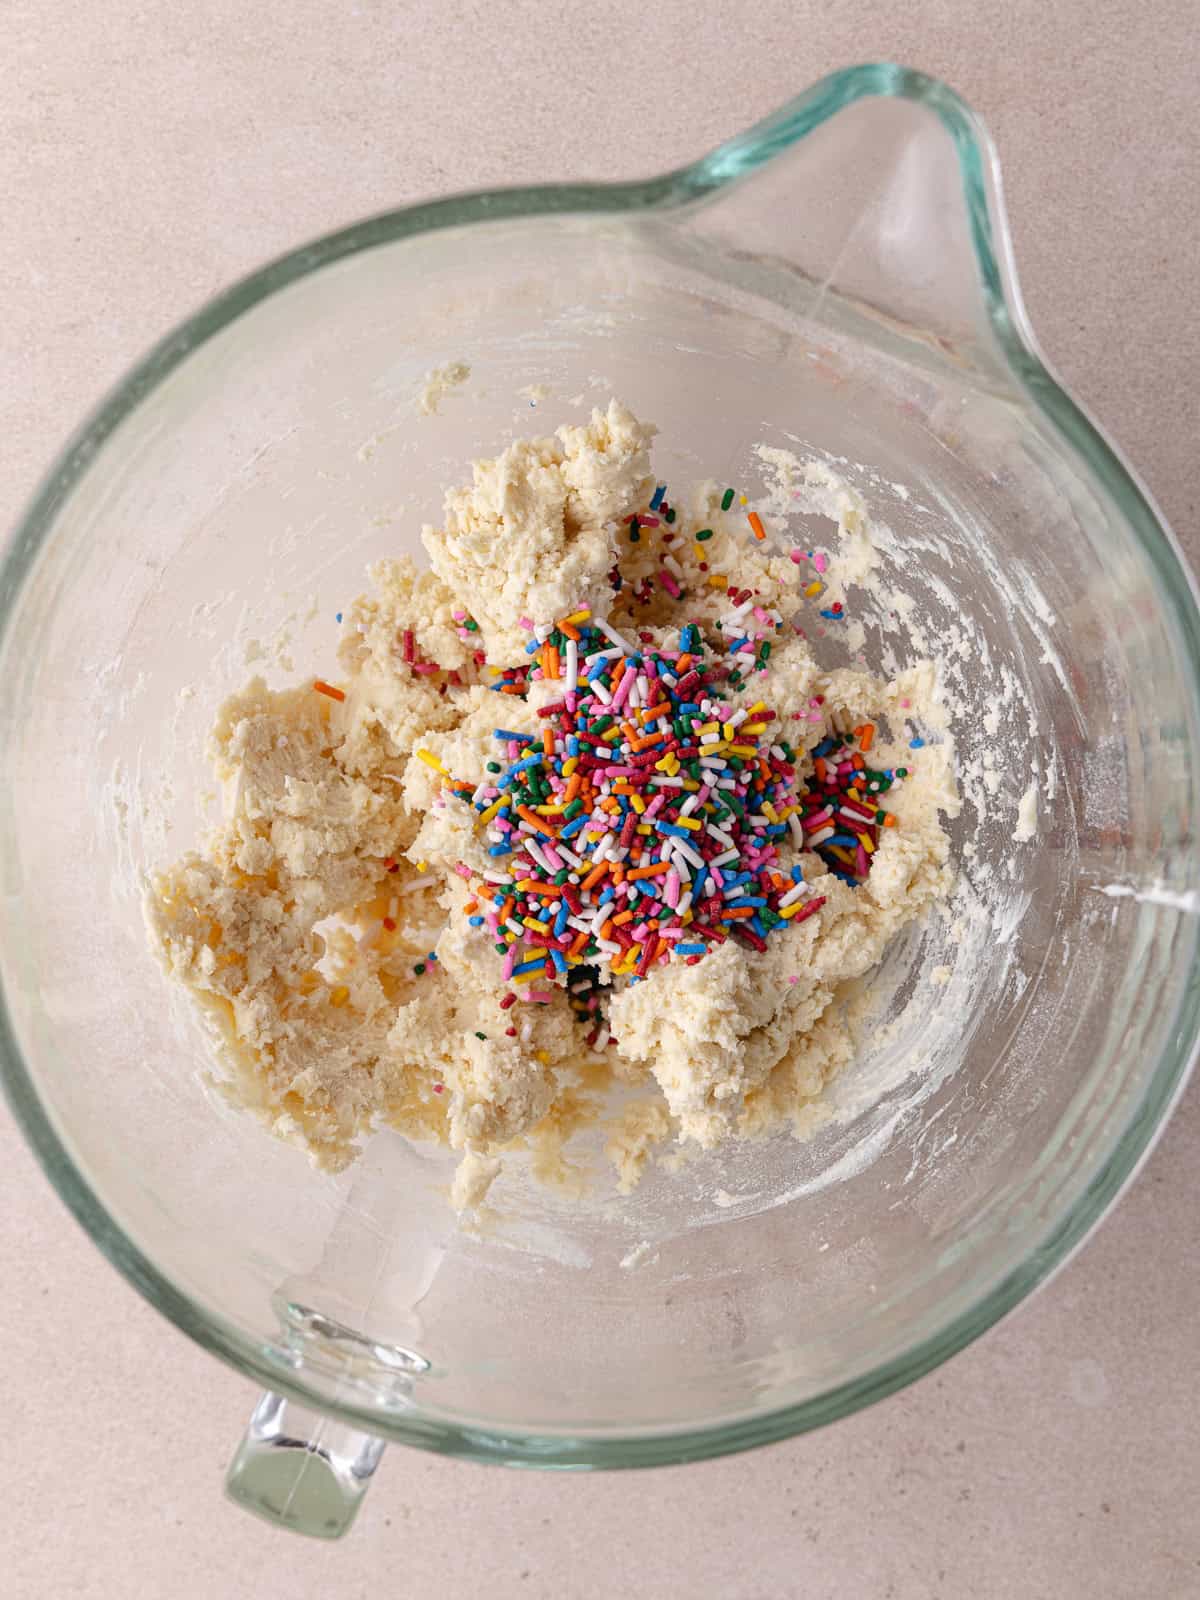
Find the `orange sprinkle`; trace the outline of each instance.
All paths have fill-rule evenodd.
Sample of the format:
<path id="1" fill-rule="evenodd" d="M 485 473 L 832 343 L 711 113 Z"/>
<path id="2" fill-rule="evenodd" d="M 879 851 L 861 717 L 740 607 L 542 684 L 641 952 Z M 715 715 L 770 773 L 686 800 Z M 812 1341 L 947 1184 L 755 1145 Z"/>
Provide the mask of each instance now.
<path id="1" fill-rule="evenodd" d="M 581 641 L 581 634 L 573 625 L 565 621 L 559 621 L 556 628 L 567 637 L 577 643 Z"/>
<path id="2" fill-rule="evenodd" d="M 501 923 L 507 922 L 512 915 L 515 908 L 515 901 L 514 897 L 510 896 L 506 900 L 501 910 L 499 919 Z"/>
<path id="3" fill-rule="evenodd" d="M 322 680 L 318 679 L 313 682 L 314 690 L 325 695 L 338 702 L 345 702 L 346 696 L 344 691 Z"/>
<path id="4" fill-rule="evenodd" d="M 693 658 L 692 654 L 688 652 L 683 652 L 679 657 L 676 668 L 676 676 L 682 676 L 692 664 Z"/>
<path id="5" fill-rule="evenodd" d="M 748 521 L 756 539 L 761 540 L 765 539 L 765 530 L 757 512 L 748 512 Z"/>
<path id="6" fill-rule="evenodd" d="M 627 909 L 614 916 L 611 920 L 614 926 L 621 926 L 627 923 L 633 919 L 634 913 L 631 909 Z"/>
<path id="7" fill-rule="evenodd" d="M 609 869 L 608 861 L 604 861 L 592 869 L 582 881 L 580 887 L 582 891 L 587 891 L 596 885 Z"/>
<path id="8" fill-rule="evenodd" d="M 546 756 L 551 757 L 554 755 L 554 735 L 552 730 L 548 725 L 543 727 L 543 751 Z"/>
<path id="9" fill-rule="evenodd" d="M 501 692 L 518 695 L 524 695 L 526 691 L 523 685 L 507 683 L 501 687 Z"/>
<path id="10" fill-rule="evenodd" d="M 563 796 L 563 805 L 570 805 L 579 793 L 582 786 L 582 777 L 576 772 L 570 779 Z"/>
<path id="11" fill-rule="evenodd" d="M 629 871 L 627 875 L 630 880 L 641 879 L 664 874 L 670 871 L 670 862 L 658 862 L 647 866 L 638 867 Z"/>
<path id="12" fill-rule="evenodd" d="M 532 881 L 522 881 L 518 886 L 524 894 L 537 896 L 548 899 L 556 899 L 561 897 L 562 891 L 559 886 L 552 884 L 544 884 Z"/>
<path id="13" fill-rule="evenodd" d="M 874 725 L 869 723 L 862 726 L 859 731 L 860 747 L 864 753 L 870 750 L 876 729 Z"/>
<path id="14" fill-rule="evenodd" d="M 888 813 L 883 816 L 883 825 L 887 827 L 896 827 L 899 825 L 898 820 L 894 814 Z"/>
<path id="15" fill-rule="evenodd" d="M 568 953 L 569 956 L 576 956 L 582 953 L 588 943 L 590 935 L 587 931 L 579 932 Z"/>
<path id="16" fill-rule="evenodd" d="M 466 915 L 472 914 L 477 910 L 478 902 L 476 899 L 472 899 L 465 904 L 463 910 Z"/>
<path id="17" fill-rule="evenodd" d="M 543 674 L 547 679 L 559 679 L 559 653 L 553 645 L 547 643 L 543 649 Z"/>
<path id="18" fill-rule="evenodd" d="M 656 942 L 654 958 L 656 960 L 662 956 L 668 947 L 668 942 L 660 937 Z"/>
<path id="19" fill-rule="evenodd" d="M 536 813 L 526 806 L 518 806 L 516 810 L 518 815 L 540 833 L 553 840 L 557 838 L 555 830 L 546 824 Z"/>
<path id="20" fill-rule="evenodd" d="M 814 772 L 818 782 L 823 784 L 826 780 L 826 765 L 823 758 L 816 758 L 814 762 Z"/>
<path id="21" fill-rule="evenodd" d="M 669 700 L 658 703 L 652 707 L 642 710 L 640 714 L 641 719 L 644 724 L 660 716 L 670 713 L 671 708 Z M 679 666 L 680 674 L 683 670 L 682 657 Z"/>
<path id="22" fill-rule="evenodd" d="M 733 908 L 724 910 L 720 915 L 719 920 L 725 921 L 727 920 L 752 917 L 755 913 L 755 908 L 751 907 Z"/>

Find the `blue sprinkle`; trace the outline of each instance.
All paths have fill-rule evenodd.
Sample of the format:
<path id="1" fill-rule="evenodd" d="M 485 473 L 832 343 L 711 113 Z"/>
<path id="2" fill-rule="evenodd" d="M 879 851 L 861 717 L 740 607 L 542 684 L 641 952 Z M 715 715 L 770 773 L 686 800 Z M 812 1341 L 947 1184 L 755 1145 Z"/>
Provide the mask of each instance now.
<path id="1" fill-rule="evenodd" d="M 570 907 L 565 899 L 560 902 L 559 910 L 554 923 L 554 934 L 557 939 L 565 932 L 570 912 Z"/>
<path id="2" fill-rule="evenodd" d="M 567 963 L 562 953 L 556 949 L 550 951 L 551 959 L 556 969 L 560 973 L 565 973 L 567 970 Z"/>
<path id="3" fill-rule="evenodd" d="M 335 614 L 335 621 L 339 624 L 341 624 L 343 619 L 343 613 L 339 612 Z"/>
<path id="4" fill-rule="evenodd" d="M 531 656 L 541 649 L 541 645 L 534 638 L 525 647 L 525 653 Z"/>
<path id="5" fill-rule="evenodd" d="M 676 953 L 685 955 L 698 954 L 706 954 L 706 947 L 703 943 L 691 944 L 678 943 L 674 946 Z"/>
<path id="6" fill-rule="evenodd" d="M 477 927 L 482 925 L 484 921 L 483 917 L 478 915 L 474 915 L 469 918 L 469 924 L 473 927 Z"/>
<path id="7" fill-rule="evenodd" d="M 924 747 L 925 741 L 919 737 L 915 737 L 910 742 L 909 747 L 913 749 L 919 749 Z"/>
<path id="8" fill-rule="evenodd" d="M 489 847 L 488 852 L 489 856 L 494 857 L 499 857 L 511 853 L 513 848 L 506 843 L 502 843 Z"/>
<path id="9" fill-rule="evenodd" d="M 605 889 L 599 898 L 598 905 L 605 905 L 611 903 L 615 898 L 615 889 L 609 884 Z"/>
<path id="10" fill-rule="evenodd" d="M 791 871 L 791 876 L 794 883 L 800 883 L 804 882 L 802 868 L 798 865 L 794 865 Z"/>
<path id="11" fill-rule="evenodd" d="M 584 813 L 574 819 L 567 825 L 560 829 L 559 834 L 560 839 L 570 838 L 583 829 L 589 820 L 588 814 Z"/>
<path id="12" fill-rule="evenodd" d="M 824 841 L 825 845 L 834 845 L 855 848 L 858 844 L 858 837 L 852 834 L 840 833 L 842 834 L 836 834 Z"/>
<path id="13" fill-rule="evenodd" d="M 760 938 L 765 939 L 768 937 L 768 931 L 757 916 L 755 916 L 749 919 L 749 926 Z"/>
<path id="14" fill-rule="evenodd" d="M 649 503 L 649 510 L 656 511 L 662 503 L 666 490 L 666 484 L 661 484 L 656 487 L 654 494 Z"/>
<path id="15" fill-rule="evenodd" d="M 578 756 L 580 749 L 579 739 L 574 735 L 570 735 L 567 739 L 567 749 L 568 757 L 573 757 Z"/>
<path id="16" fill-rule="evenodd" d="M 826 737 L 812 750 L 813 759 L 818 759 L 822 758 L 832 750 L 834 746 L 834 739 Z"/>
<path id="17" fill-rule="evenodd" d="M 526 961 L 517 966 L 513 970 L 513 977 L 520 976 L 538 969 L 543 965 L 544 957 L 540 953 L 537 957 Z"/>
<path id="18" fill-rule="evenodd" d="M 708 868 L 705 866 L 697 870 L 692 882 L 693 903 L 699 901 L 702 897 L 708 876 Z"/>
<path id="19" fill-rule="evenodd" d="M 500 742 L 513 742 L 524 744 L 531 742 L 531 735 L 501 728 L 493 728 L 493 738 Z"/>
<path id="20" fill-rule="evenodd" d="M 692 830 L 681 828 L 665 822 L 659 822 L 655 819 L 659 832 L 668 835 L 690 840 Z"/>

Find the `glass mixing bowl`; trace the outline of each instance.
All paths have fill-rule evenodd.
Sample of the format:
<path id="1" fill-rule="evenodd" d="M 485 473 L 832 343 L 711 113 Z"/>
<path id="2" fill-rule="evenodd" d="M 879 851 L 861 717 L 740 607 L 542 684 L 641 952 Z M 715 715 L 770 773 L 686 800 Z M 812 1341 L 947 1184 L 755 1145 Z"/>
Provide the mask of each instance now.
<path id="1" fill-rule="evenodd" d="M 1183 1082 L 1196 1041 L 1197 610 L 1190 574 L 1144 491 L 1040 360 L 1016 291 L 994 157 L 980 123 L 945 86 L 891 66 L 838 73 L 697 164 L 642 184 L 530 189 L 466 196 L 387 214 L 297 250 L 210 303 L 137 366 L 64 450 L 8 546 L 3 561 L 3 1072 L 16 1116 L 66 1202 L 107 1255 L 167 1318 L 268 1389 L 230 1475 L 235 1496 L 287 1525 L 332 1535 L 346 1527 L 385 1439 L 482 1460 L 551 1467 L 627 1466 L 698 1458 L 778 1439 L 845 1415 L 931 1369 L 990 1325 L 1066 1259 L 1136 1169 Z M 202 1034 L 159 974 L 142 926 L 141 874 L 193 845 L 209 813 L 202 743 L 215 706 L 261 650 L 273 680 L 333 666 L 334 613 L 362 587 L 366 561 L 408 548 L 466 462 L 536 424 L 547 428 L 614 393 L 660 426 L 659 476 L 758 484 L 760 442 L 839 459 L 882 523 L 879 556 L 904 601 L 902 619 L 861 604 L 867 657 L 926 647 L 947 660 L 966 806 L 954 829 L 964 880 L 952 914 L 900 942 L 873 984 L 878 1020 L 832 1097 L 836 1115 L 805 1143 L 786 1136 L 654 1172 L 625 1200 L 601 1180 L 576 1202 L 506 1176 L 492 1232 L 462 1233 L 443 1198 L 451 1160 L 381 1132 L 351 1171 L 327 1177 L 211 1091 Z M 471 380 L 427 417 L 412 402 L 426 372 L 451 358 L 470 363 Z M 1038 832 L 1017 843 L 1019 802 L 1032 786 Z"/>

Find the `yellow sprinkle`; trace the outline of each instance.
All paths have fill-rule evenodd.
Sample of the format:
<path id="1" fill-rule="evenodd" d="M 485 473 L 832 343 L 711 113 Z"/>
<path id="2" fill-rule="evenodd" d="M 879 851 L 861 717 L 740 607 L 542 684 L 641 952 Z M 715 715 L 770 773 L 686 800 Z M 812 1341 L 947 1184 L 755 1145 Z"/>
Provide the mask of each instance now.
<path id="1" fill-rule="evenodd" d="M 683 782 L 683 788 L 685 792 L 699 792 L 700 784 L 694 780 L 686 779 Z"/>
<path id="2" fill-rule="evenodd" d="M 572 756 L 565 761 L 563 767 L 563 776 L 569 779 L 577 769 L 578 765 L 578 756 Z"/>
<path id="3" fill-rule="evenodd" d="M 703 560 L 704 556 L 704 549 L 702 545 L 696 542 L 693 547 L 695 555 L 699 560 Z"/>
<path id="4" fill-rule="evenodd" d="M 845 847 L 827 844 L 826 848 L 846 865 L 852 868 L 855 866 L 855 859 Z"/>
<path id="5" fill-rule="evenodd" d="M 726 575 L 720 574 L 710 573 L 707 580 L 709 586 L 725 588 L 727 585 Z"/>
<path id="6" fill-rule="evenodd" d="M 339 985 L 332 990 L 330 996 L 330 1004 L 335 1007 L 339 1008 L 345 1006 L 349 998 L 349 989 L 343 985 Z"/>
<path id="7" fill-rule="evenodd" d="M 550 930 L 550 925 L 542 920 L 528 916 L 522 919 L 523 926 L 536 932 L 542 935 L 548 934 Z"/>
<path id="8" fill-rule="evenodd" d="M 727 753 L 743 757 L 752 757 L 758 754 L 756 746 L 743 744 L 731 744 L 727 746 Z"/>
<path id="9" fill-rule="evenodd" d="M 777 914 L 784 919 L 789 919 L 800 911 L 805 903 L 802 899 L 782 908 Z"/>
<path id="10" fill-rule="evenodd" d="M 422 860 L 416 863 L 416 865 L 419 872 L 424 873 L 427 871 L 428 865 L 426 861 Z"/>
<path id="11" fill-rule="evenodd" d="M 747 723 L 743 724 L 741 730 L 742 734 L 750 734 L 755 735 L 760 734 L 766 731 L 767 724 L 763 723 Z"/>
<path id="12" fill-rule="evenodd" d="M 416 751 L 418 758 L 428 766 L 443 776 L 449 777 L 449 773 L 442 763 L 430 752 L 423 748 Z"/>
<path id="13" fill-rule="evenodd" d="M 675 820 L 677 825 L 693 831 L 699 831 L 702 826 L 701 822 L 695 818 L 678 816 Z"/>
<path id="14" fill-rule="evenodd" d="M 763 811 L 772 823 L 778 823 L 780 819 L 771 803 L 764 800 L 762 807 Z"/>
<path id="15" fill-rule="evenodd" d="M 670 764 L 672 757 L 669 752 L 668 755 L 664 757 L 655 764 L 655 770 L 665 774 L 670 775 Z"/>
<path id="16" fill-rule="evenodd" d="M 764 703 L 760 700 L 750 707 L 747 712 L 748 717 L 753 717 L 761 713 L 767 709 Z"/>
<path id="17" fill-rule="evenodd" d="M 720 732 L 720 724 L 716 721 L 712 721 L 694 730 L 697 736 L 705 737 Z"/>
<path id="18" fill-rule="evenodd" d="M 652 824 L 643 823 L 637 825 L 635 829 L 636 833 L 643 836 L 649 836 L 655 831 Z"/>
<path id="19" fill-rule="evenodd" d="M 615 743 L 622 737 L 620 729 L 616 726 L 607 730 L 601 737 L 607 742 Z"/>
<path id="20" fill-rule="evenodd" d="M 744 494 L 739 497 L 739 505 L 745 506 L 748 502 L 747 495 L 746 497 Z"/>
<path id="21" fill-rule="evenodd" d="M 491 665 L 489 668 L 489 672 L 494 676 L 500 676 L 506 669 L 499 666 Z"/>
<path id="22" fill-rule="evenodd" d="M 722 731 L 723 735 L 726 740 L 730 740 L 735 736 L 736 730 L 734 724 L 730 722 L 723 723 Z"/>
<path id="23" fill-rule="evenodd" d="M 859 835 L 859 839 L 865 851 L 869 854 L 874 853 L 876 847 L 867 835 Z"/>
<path id="24" fill-rule="evenodd" d="M 644 813 L 646 809 L 646 805 L 639 795 L 633 794 L 628 797 L 633 808 L 639 815 Z"/>
<path id="25" fill-rule="evenodd" d="M 545 962 L 543 961 L 536 970 L 514 975 L 509 981 L 514 985 L 521 985 L 526 984 L 538 978 L 543 974 L 545 967 Z"/>
<path id="26" fill-rule="evenodd" d="M 723 741 L 716 741 L 699 747 L 699 754 L 702 756 L 715 755 L 723 750 Z"/>
<path id="27" fill-rule="evenodd" d="M 544 1050 L 538 1050 L 534 1052 L 535 1059 L 544 1065 L 548 1065 L 551 1060 L 550 1054 Z"/>
<path id="28" fill-rule="evenodd" d="M 564 619 L 569 625 L 576 625 L 586 621 L 591 617 L 592 613 L 591 609 L 585 607 L 571 614 Z"/>
<path id="29" fill-rule="evenodd" d="M 535 806 L 534 810 L 537 815 L 561 815 L 566 809 L 565 805 L 558 803 Z"/>
<path id="30" fill-rule="evenodd" d="M 815 580 L 804 588 L 803 592 L 806 597 L 815 597 L 821 593 L 823 586 L 819 580 Z"/>
<path id="31" fill-rule="evenodd" d="M 493 818 L 500 810 L 506 802 L 506 797 L 503 796 L 490 804 L 483 812 L 479 814 L 478 821 L 479 826 L 485 824 Z"/>
<path id="32" fill-rule="evenodd" d="M 685 925 L 689 924 L 693 919 L 693 914 L 690 908 L 683 915 L 680 920 Z"/>

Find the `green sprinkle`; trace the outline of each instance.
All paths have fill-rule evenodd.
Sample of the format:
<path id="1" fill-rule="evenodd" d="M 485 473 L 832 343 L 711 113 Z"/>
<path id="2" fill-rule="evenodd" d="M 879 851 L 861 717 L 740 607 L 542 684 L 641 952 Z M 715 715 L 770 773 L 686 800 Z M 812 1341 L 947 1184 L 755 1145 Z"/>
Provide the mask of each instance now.
<path id="1" fill-rule="evenodd" d="M 495 762 L 487 762 L 486 770 L 492 773 L 498 773 L 502 771 L 502 768 L 500 764 Z"/>
<path id="2" fill-rule="evenodd" d="M 669 524 L 673 524 L 676 519 L 676 511 L 672 506 L 665 514 L 665 521 Z"/>
<path id="3" fill-rule="evenodd" d="M 486 1041 L 487 1035 L 483 1032 L 477 1030 L 475 1033 L 475 1037 L 481 1040 Z"/>
<path id="4" fill-rule="evenodd" d="M 419 976 L 424 974 L 426 971 L 426 967 L 424 963 L 416 963 L 413 968 L 414 973 Z"/>
<path id="5" fill-rule="evenodd" d="M 727 488 L 723 496 L 721 503 L 721 509 L 726 512 L 732 504 L 734 496 L 734 490 L 731 488 Z"/>
<path id="6" fill-rule="evenodd" d="M 713 537 L 713 530 L 709 527 L 696 532 L 694 537 L 697 542 L 705 542 L 709 540 Z"/>
<path id="7" fill-rule="evenodd" d="M 472 619 L 468 618 L 464 624 L 465 629 L 470 632 L 478 632 L 478 624 Z"/>
<path id="8" fill-rule="evenodd" d="M 569 869 L 562 869 L 556 873 L 553 881 L 555 885 L 560 887 L 568 881 L 569 877 Z"/>

